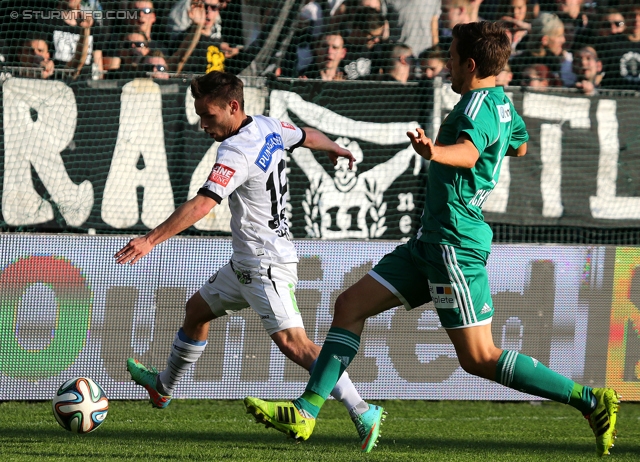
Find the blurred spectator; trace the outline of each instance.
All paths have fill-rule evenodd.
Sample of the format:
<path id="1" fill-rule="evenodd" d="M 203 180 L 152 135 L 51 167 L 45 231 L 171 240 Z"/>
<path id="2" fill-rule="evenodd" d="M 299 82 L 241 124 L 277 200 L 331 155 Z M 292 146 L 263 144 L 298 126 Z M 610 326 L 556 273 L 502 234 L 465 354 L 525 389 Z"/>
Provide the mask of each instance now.
<path id="1" fill-rule="evenodd" d="M 550 77 L 551 75 L 547 66 L 543 64 L 533 64 L 525 68 L 523 72 L 522 86 L 524 86 L 539 89 L 545 89 L 550 86 Z"/>
<path id="2" fill-rule="evenodd" d="M 184 36 L 180 45 L 177 50 L 169 60 L 170 69 L 178 73 L 183 72 L 197 74 L 202 74 L 214 71 L 225 71 L 225 61 L 239 54 L 240 49 L 230 46 L 223 38 L 221 33 L 219 12 L 221 5 L 220 0 L 204 0 L 203 3 L 193 3 L 188 16 L 192 19 L 193 24 L 189 30 Z"/>
<path id="3" fill-rule="evenodd" d="M 512 51 L 512 55 L 516 54 L 516 49 L 523 39 L 531 29 L 531 13 L 528 8 L 527 0 L 503 0 L 500 10 L 501 18 L 504 23 L 511 40 Z"/>
<path id="4" fill-rule="evenodd" d="M 527 44 L 528 48 L 521 54 L 513 57 L 510 63 L 515 75 L 515 84 L 520 86 L 525 78 L 524 71 L 528 66 L 540 64 L 546 66 L 550 75 L 549 84 L 553 86 L 559 85 L 572 86 L 575 82 L 575 76 L 571 70 L 572 55 L 562 48 L 565 42 L 563 22 L 554 14 L 548 13 L 543 13 L 532 21 L 532 28 Z"/>
<path id="5" fill-rule="evenodd" d="M 149 72 L 151 73 L 150 77 L 156 79 L 169 79 L 169 69 L 163 53 L 159 50 L 152 50 L 143 60 L 143 71 Z"/>
<path id="6" fill-rule="evenodd" d="M 485 19 L 481 17 L 480 18 L 479 11 L 481 6 L 483 2 L 483 0 L 470 0 L 469 3 L 469 22 L 477 22 L 482 21 Z"/>
<path id="7" fill-rule="evenodd" d="M 400 34 L 399 41 L 411 47 L 416 56 L 426 49 L 427 49 L 438 43 L 438 21 L 440 17 L 442 4 L 440 0 L 388 0 L 389 4 L 398 12 L 398 24 L 401 30 Z"/>
<path id="8" fill-rule="evenodd" d="M 102 50 L 103 44 L 99 42 L 98 37 L 92 34 L 93 16 L 82 12 L 80 0 L 64 0 L 59 3 L 59 10 L 66 12 L 58 19 L 52 19 L 49 23 L 49 34 L 46 42 L 53 44 L 53 58 L 58 68 L 66 67 L 77 70 L 73 78 L 78 78 L 81 72 L 88 77 L 92 75 L 92 64 L 95 64 L 94 74 L 98 79 L 102 74 L 103 69 L 102 62 Z"/>
<path id="9" fill-rule="evenodd" d="M 49 49 L 45 40 L 39 37 L 24 41 L 23 45 L 18 57 L 21 68 L 20 75 L 24 77 L 47 79 L 54 74 L 54 63 L 50 58 Z"/>
<path id="10" fill-rule="evenodd" d="M 152 0 L 136 0 L 130 2 L 129 7 L 130 10 L 136 13 L 136 18 L 132 20 L 132 24 L 138 27 L 141 33 L 143 33 L 147 42 L 152 50 L 161 50 L 165 51 L 163 45 L 156 37 L 156 33 L 153 27 L 156 22 L 156 14 Z"/>
<path id="11" fill-rule="evenodd" d="M 437 45 L 429 49 L 425 50 L 419 55 L 420 77 L 422 79 L 433 79 L 436 77 L 448 77 L 448 72 L 446 65 L 448 58 L 448 52 L 441 49 L 439 45 Z"/>
<path id="12" fill-rule="evenodd" d="M 216 28 L 220 28 L 220 33 L 234 46 L 248 46 L 256 41 L 265 32 L 267 25 L 279 13 L 274 8 L 278 6 L 274 2 L 258 0 L 242 0 L 242 6 L 228 0 L 221 0 L 218 4 L 220 13 L 217 20 Z M 168 16 L 167 27 L 171 42 L 175 48 L 192 25 L 190 11 L 202 3 L 202 0 L 179 0 L 171 9 Z"/>
<path id="13" fill-rule="evenodd" d="M 470 22 L 470 0 L 442 0 L 442 14 L 440 22 L 442 27 L 440 26 L 438 44 L 444 49 L 448 49 L 452 41 L 452 31 L 455 25 L 469 23 Z"/>
<path id="14" fill-rule="evenodd" d="M 532 0 L 531 3 L 532 8 L 533 18 L 537 18 L 542 12 L 553 12 L 557 10 L 559 1 L 557 0 Z"/>
<path id="15" fill-rule="evenodd" d="M 311 79 L 319 79 L 327 81 L 334 80 L 345 80 L 345 76 L 343 71 L 340 66 L 341 62 L 346 56 L 347 50 L 344 46 L 344 41 L 339 31 L 336 29 L 327 32 L 317 44 L 314 49 L 315 55 L 314 63 L 305 70 L 301 77 Z"/>
<path id="16" fill-rule="evenodd" d="M 179 0 L 172 8 L 169 14 L 168 28 L 170 35 L 171 42 L 179 42 L 183 37 L 185 32 L 186 32 L 193 26 L 193 20 L 192 16 L 194 7 L 201 3 L 200 0 Z M 220 34 L 221 32 L 221 18 L 218 14 L 217 24 L 216 27 L 220 28 Z M 219 5 L 219 9 L 226 7 L 227 1 Z"/>
<path id="17" fill-rule="evenodd" d="M 604 77 L 602 83 L 602 88 L 640 90 L 640 40 L 633 40 L 640 35 L 640 28 L 637 23 L 640 18 L 640 6 L 635 6 L 630 9 L 631 13 L 629 20 L 634 24 L 628 28 L 633 32 L 630 36 L 624 33 L 614 33 L 603 38 L 597 48 L 599 54 L 602 58 L 604 70 Z M 609 26 L 611 32 L 621 30 L 619 13 L 615 15 L 609 13 L 607 18 L 611 19 Z"/>
<path id="18" fill-rule="evenodd" d="M 242 41 L 240 43 L 247 47 L 256 41 L 262 35 L 265 28 L 265 23 L 268 18 L 268 9 L 272 6 L 261 0 L 242 0 L 239 2 L 235 2 L 228 5 L 232 8 L 236 3 L 240 4 L 240 26 L 242 37 Z M 229 20 L 229 27 L 239 27 L 230 20 Z M 223 22 L 227 28 L 227 22 L 223 16 Z M 222 12 L 226 13 L 225 8 Z"/>
<path id="19" fill-rule="evenodd" d="M 305 4 L 301 9 L 297 21 L 293 27 L 298 29 L 295 40 L 297 44 L 296 51 L 296 69 L 297 73 L 301 72 L 312 64 L 314 60 L 312 48 L 312 44 L 318 40 L 322 32 L 323 20 L 322 10 L 318 2 L 314 0 L 305 0 Z"/>
<path id="20" fill-rule="evenodd" d="M 635 42 L 640 42 L 640 5 L 635 5 L 630 8 L 627 17 L 627 23 L 629 35 L 628 37 L 630 41 Z"/>
<path id="21" fill-rule="evenodd" d="M 513 73 L 512 73 L 510 65 L 507 63 L 503 69 L 496 77 L 496 86 L 501 86 L 506 87 L 510 85 L 513 78 Z"/>
<path id="22" fill-rule="evenodd" d="M 609 8 L 603 13 L 598 35 L 602 37 L 608 37 L 613 35 L 622 34 L 626 31 L 625 21 L 623 16 L 617 9 Z"/>
<path id="23" fill-rule="evenodd" d="M 383 68 L 383 74 L 373 74 L 368 77 L 373 80 L 407 83 L 414 74 L 414 64 L 413 51 L 408 45 L 400 43 L 395 43 L 387 42 L 381 46 Z"/>
<path id="24" fill-rule="evenodd" d="M 602 70 L 603 68 L 602 63 L 598 57 L 596 50 L 592 47 L 584 47 L 574 54 L 573 66 L 574 72 L 577 77 L 576 88 L 580 89 L 585 95 L 591 96 L 596 95 L 601 83 L 603 77 Z"/>
<path id="25" fill-rule="evenodd" d="M 145 36 L 139 29 L 135 28 L 130 32 L 124 34 L 120 43 L 120 48 L 119 53 L 120 63 L 118 68 L 110 70 L 107 74 L 109 78 L 124 79 L 129 79 L 137 77 L 144 77 L 145 75 L 141 74 L 140 65 L 145 57 L 150 54 L 150 48 Z"/>
<path id="26" fill-rule="evenodd" d="M 382 40 L 385 41 L 390 40 L 388 41 L 399 42 L 402 33 L 402 29 L 399 22 L 400 18 L 399 14 L 391 0 L 356 0 L 357 4 L 353 9 L 354 11 L 359 7 L 370 7 L 381 13 L 381 14 L 385 20 L 385 27 Z"/>
<path id="27" fill-rule="evenodd" d="M 378 74 L 380 66 L 379 57 L 375 48 L 381 41 L 384 33 L 385 21 L 380 12 L 368 7 L 359 7 L 356 11 L 353 21 L 353 28 L 347 40 L 346 48 L 347 52 L 344 62 L 344 71 L 347 79 L 352 80 L 374 74 Z"/>
<path id="28" fill-rule="evenodd" d="M 589 44 L 593 43 L 594 37 L 594 28 L 589 26 L 589 17 L 583 10 L 583 6 L 584 0 L 559 0 L 558 11 L 557 15 L 564 24 L 564 33 L 566 42 L 565 47 L 569 52 Z"/>
<path id="29" fill-rule="evenodd" d="M 325 2 L 326 10 L 329 16 L 329 23 L 333 26 L 338 26 L 343 27 L 345 22 L 347 22 L 348 12 L 347 2 L 344 0 L 328 0 Z M 341 32 L 349 32 L 341 29 Z"/>
<path id="30" fill-rule="evenodd" d="M 9 58 L 10 54 L 10 50 L 5 41 L 4 38 L 0 38 L 0 84 L 12 77 L 11 71 L 4 67 L 10 64 Z"/>

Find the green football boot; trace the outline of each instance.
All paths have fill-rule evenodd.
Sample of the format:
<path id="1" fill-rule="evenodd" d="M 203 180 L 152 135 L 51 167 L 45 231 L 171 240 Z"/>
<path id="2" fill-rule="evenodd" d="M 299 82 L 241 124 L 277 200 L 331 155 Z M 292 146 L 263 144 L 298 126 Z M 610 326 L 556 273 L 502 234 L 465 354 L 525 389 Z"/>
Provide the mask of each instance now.
<path id="1" fill-rule="evenodd" d="M 368 453 L 375 447 L 380 436 L 380 428 L 387 414 L 381 406 L 369 404 L 369 409 L 361 414 L 352 413 L 351 417 L 358 431 L 361 441 L 361 448 L 362 452 Z"/>
<path id="2" fill-rule="evenodd" d="M 610 388 L 594 388 L 592 391 L 597 401 L 596 409 L 589 415 L 585 416 L 588 420 L 596 438 L 596 452 L 598 456 L 610 455 L 609 449 L 614 446 L 614 440 L 616 437 L 616 427 L 617 413 L 619 409 L 620 399 L 616 391 Z"/>
<path id="3" fill-rule="evenodd" d="M 303 415 L 294 405 L 291 401 L 271 402 L 264 401 L 257 398 L 247 397 L 244 402 L 248 413 L 253 415 L 258 423 L 262 423 L 268 428 L 272 427 L 279 431 L 284 433 L 297 440 L 307 440 L 311 435 L 315 426 L 315 418 Z"/>
<path id="4" fill-rule="evenodd" d="M 150 400 L 153 406 L 154 407 L 162 409 L 168 406 L 171 401 L 172 397 L 164 394 L 164 390 L 158 391 L 158 371 L 154 368 L 148 368 L 133 358 L 129 358 L 127 361 L 127 368 L 134 382 L 146 389 L 149 394 Z"/>

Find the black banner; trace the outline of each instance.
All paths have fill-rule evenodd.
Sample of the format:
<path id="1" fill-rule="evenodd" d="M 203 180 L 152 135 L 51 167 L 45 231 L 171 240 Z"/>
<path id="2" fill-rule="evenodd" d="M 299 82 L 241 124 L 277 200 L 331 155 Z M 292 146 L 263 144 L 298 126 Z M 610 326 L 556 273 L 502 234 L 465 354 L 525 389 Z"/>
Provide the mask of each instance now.
<path id="1" fill-rule="evenodd" d="M 186 81 L 77 82 L 72 84 L 15 78 L 3 83 L 1 116 L 3 129 L 0 139 L 2 198 L 0 229 L 7 231 L 142 233 L 160 223 L 203 184 L 215 160 L 217 147 L 200 129 Z M 283 120 L 320 129 L 332 139 L 353 151 L 358 161 L 353 172 L 340 165 L 333 167 L 324 154 L 300 148 L 291 154 L 289 164 L 290 218 L 294 237 L 330 238 L 401 239 L 415 234 L 424 198 L 425 164 L 412 150 L 405 133 L 419 125 L 433 133 L 458 98 L 447 86 L 434 90 L 429 86 L 366 82 L 291 81 L 270 81 L 267 88 L 246 87 L 247 113 L 264 113 Z M 640 137 L 635 127 L 638 98 L 615 96 L 586 97 L 577 95 L 509 91 L 517 110 L 524 118 L 531 136 L 527 157 L 505 160 L 497 187 L 483 206 L 488 222 L 533 225 L 608 227 L 640 227 Z M 228 232 L 228 209 L 224 203 L 188 233 L 223 235 Z"/>

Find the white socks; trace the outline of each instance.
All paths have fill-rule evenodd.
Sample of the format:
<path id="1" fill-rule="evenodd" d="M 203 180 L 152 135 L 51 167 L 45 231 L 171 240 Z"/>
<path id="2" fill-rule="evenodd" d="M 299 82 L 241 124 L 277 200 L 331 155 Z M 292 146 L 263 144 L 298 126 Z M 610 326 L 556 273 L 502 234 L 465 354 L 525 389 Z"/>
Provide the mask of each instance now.
<path id="1" fill-rule="evenodd" d="M 347 371 L 344 371 L 331 393 L 334 398 L 344 404 L 350 414 L 353 413 L 361 414 L 368 410 L 368 406 L 356 389 L 349 377 Z M 309 372 L 311 374 L 316 364 L 316 360 L 312 364 Z"/>
<path id="2" fill-rule="evenodd" d="M 356 389 L 349 377 L 348 373 L 344 371 L 331 393 L 334 398 L 342 402 L 350 413 L 362 414 L 368 410 L 368 405 L 364 401 Z"/>
<path id="3" fill-rule="evenodd" d="M 167 368 L 159 374 L 158 378 L 164 388 L 166 394 L 172 395 L 176 386 L 194 362 L 198 360 L 205 348 L 207 343 L 206 341 L 196 341 L 191 339 L 184 333 L 181 327 L 175 338 L 172 346 L 171 353 L 167 361 Z"/>

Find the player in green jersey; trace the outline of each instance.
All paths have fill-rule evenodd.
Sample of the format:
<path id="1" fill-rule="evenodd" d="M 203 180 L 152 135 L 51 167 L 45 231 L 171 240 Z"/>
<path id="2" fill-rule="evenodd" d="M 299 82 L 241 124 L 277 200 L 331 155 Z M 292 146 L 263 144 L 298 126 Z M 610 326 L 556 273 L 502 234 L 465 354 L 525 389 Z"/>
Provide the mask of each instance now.
<path id="1" fill-rule="evenodd" d="M 366 319 L 402 304 L 409 310 L 433 300 L 440 319 L 454 346 L 462 368 L 469 373 L 520 391 L 573 406 L 588 419 L 596 438 L 596 450 L 599 455 L 608 454 L 613 443 L 619 398 L 614 389 L 585 387 L 549 369 L 535 359 L 516 351 L 502 350 L 494 345 L 491 330 L 493 308 L 486 268 L 492 236 L 490 228 L 484 221 L 481 207 L 498 180 L 501 164 L 505 155 L 518 157 L 525 155 L 528 135 L 522 119 L 495 80 L 510 56 L 510 43 L 504 29 L 495 23 L 478 22 L 455 26 L 448 64 L 453 88 L 462 98 L 442 124 L 435 143 L 420 129 L 408 135 L 416 152 L 430 161 L 425 208 L 420 229 L 416 237 L 387 255 L 366 275 L 337 298 L 333 322 L 304 394 L 293 402 L 266 402 L 253 397 L 245 399 L 246 408 L 257 420 L 300 439 L 307 439 L 313 430 L 318 412 L 342 373 L 353 359 L 359 349 L 360 337 Z M 375 445 L 381 421 L 366 422 L 369 432 L 362 442 L 362 449 L 367 452 Z"/>

